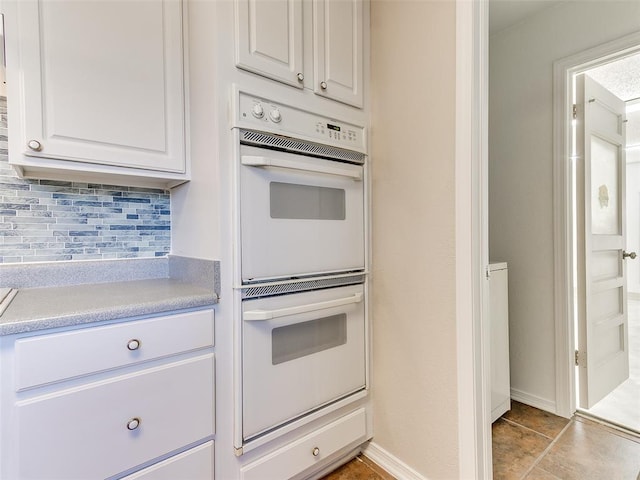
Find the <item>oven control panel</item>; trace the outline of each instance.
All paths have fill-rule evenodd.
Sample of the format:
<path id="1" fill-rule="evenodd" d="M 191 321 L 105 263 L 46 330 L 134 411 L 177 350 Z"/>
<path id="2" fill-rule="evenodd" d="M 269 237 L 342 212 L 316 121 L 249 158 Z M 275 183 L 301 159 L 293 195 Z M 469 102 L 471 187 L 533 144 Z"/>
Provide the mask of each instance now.
<path id="1" fill-rule="evenodd" d="M 366 148 L 365 128 L 314 113 L 289 105 L 239 91 L 237 95 L 237 107 L 235 126 L 264 131 L 307 140 L 365 153 Z"/>

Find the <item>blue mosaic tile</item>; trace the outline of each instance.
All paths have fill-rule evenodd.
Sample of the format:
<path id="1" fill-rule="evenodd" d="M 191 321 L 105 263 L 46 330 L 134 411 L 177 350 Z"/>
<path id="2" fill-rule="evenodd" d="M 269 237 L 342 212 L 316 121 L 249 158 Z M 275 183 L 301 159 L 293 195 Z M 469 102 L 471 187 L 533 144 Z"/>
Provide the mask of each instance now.
<path id="1" fill-rule="evenodd" d="M 128 258 L 164 256 L 170 252 L 170 194 L 162 189 L 144 188 L 68 181 L 20 179 L 8 163 L 7 150 L 6 98 L 0 97 L 0 247 L 0 263 Z"/>

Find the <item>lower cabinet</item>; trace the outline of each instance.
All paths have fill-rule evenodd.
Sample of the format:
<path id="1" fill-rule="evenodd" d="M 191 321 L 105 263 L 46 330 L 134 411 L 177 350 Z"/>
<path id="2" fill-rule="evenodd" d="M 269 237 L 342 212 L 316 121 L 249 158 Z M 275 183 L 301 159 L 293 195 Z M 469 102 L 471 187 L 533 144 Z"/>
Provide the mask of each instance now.
<path id="1" fill-rule="evenodd" d="M 148 466 L 125 478 L 209 480 L 213 478 L 214 393 L 215 377 L 213 345 L 213 310 L 203 310 L 109 325 L 0 338 L 0 371 L 1 375 L 0 418 L 2 425 L 0 440 L 0 480 L 48 479 L 81 480 L 117 478 L 142 466 Z M 21 360 L 39 358 L 50 379 L 61 379 L 50 383 L 33 382 L 36 386 L 24 389 Z M 181 348 L 165 349 L 160 331 L 172 335 L 174 321 L 184 326 L 209 323 L 211 328 L 204 328 L 205 336 L 191 340 L 191 334 L 174 335 L 175 344 Z M 68 377 L 69 365 L 74 361 L 86 365 L 100 364 L 100 368 L 78 376 Z M 113 343 L 128 352 L 135 346 L 129 358 L 120 357 L 119 348 L 111 352 L 104 345 L 114 337 L 119 339 Z M 72 347 L 58 350 L 57 355 L 68 358 L 64 361 L 46 360 L 59 342 Z M 51 371 L 51 365 L 66 366 L 58 375 Z M 27 356 L 21 348 L 26 343 L 33 346 Z M 156 458 L 161 462 L 149 466 Z M 94 330 L 106 335 L 93 335 Z M 137 336 L 131 338 L 133 328 Z M 101 358 L 93 362 L 93 355 Z"/>
<path id="2" fill-rule="evenodd" d="M 329 424 L 273 452 L 241 468 L 241 480 L 282 480 L 294 477 L 349 445 L 355 445 L 365 440 L 366 434 L 366 416 L 365 409 L 361 408 L 340 418 Z"/>
<path id="3" fill-rule="evenodd" d="M 214 448 L 212 440 L 196 447 L 130 475 L 122 478 L 122 480 L 177 480 L 181 479 L 196 480 L 212 480 L 214 475 Z"/>

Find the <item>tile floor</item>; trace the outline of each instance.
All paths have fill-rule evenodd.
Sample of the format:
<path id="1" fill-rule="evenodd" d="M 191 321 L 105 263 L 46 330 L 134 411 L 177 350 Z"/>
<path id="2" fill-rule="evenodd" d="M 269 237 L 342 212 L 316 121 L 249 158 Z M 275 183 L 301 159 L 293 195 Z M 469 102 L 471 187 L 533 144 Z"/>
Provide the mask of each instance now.
<path id="1" fill-rule="evenodd" d="M 323 478 L 320 480 L 397 480 L 387 472 L 363 455 L 358 455 L 357 457 Z"/>
<path id="2" fill-rule="evenodd" d="M 496 421 L 493 425 L 493 471 L 495 480 L 607 480 L 611 479 L 628 480 L 640 479 L 640 437 L 630 435 L 578 416 L 568 420 L 517 402 L 512 402 L 512 410 Z"/>
<path id="3" fill-rule="evenodd" d="M 493 480 L 640 480 L 640 436 L 630 435 L 579 416 L 568 420 L 512 400 L 512 409 L 493 424 Z M 392 476 L 361 454 L 321 480 L 396 480 Z"/>
<path id="4" fill-rule="evenodd" d="M 512 400 L 512 408 L 493 424 L 493 480 L 640 480 L 640 437 L 622 432 L 579 416 L 575 416 L 569 420 Z M 392 476 L 363 455 L 358 456 L 321 480 L 396 480 Z"/>

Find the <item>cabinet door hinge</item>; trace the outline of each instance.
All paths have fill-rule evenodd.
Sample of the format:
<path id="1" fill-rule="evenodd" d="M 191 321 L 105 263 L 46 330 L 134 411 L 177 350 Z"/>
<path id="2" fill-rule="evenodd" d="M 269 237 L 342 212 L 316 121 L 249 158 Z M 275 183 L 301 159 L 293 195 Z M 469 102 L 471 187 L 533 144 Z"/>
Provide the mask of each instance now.
<path id="1" fill-rule="evenodd" d="M 572 116 L 575 121 L 577 118 L 577 104 L 573 104 L 572 109 Z"/>
<path id="2" fill-rule="evenodd" d="M 580 365 L 579 360 L 580 362 L 580 358 L 579 351 L 577 350 L 575 350 L 575 354 L 574 358 L 575 362 L 575 366 L 579 366 Z"/>

